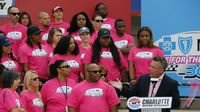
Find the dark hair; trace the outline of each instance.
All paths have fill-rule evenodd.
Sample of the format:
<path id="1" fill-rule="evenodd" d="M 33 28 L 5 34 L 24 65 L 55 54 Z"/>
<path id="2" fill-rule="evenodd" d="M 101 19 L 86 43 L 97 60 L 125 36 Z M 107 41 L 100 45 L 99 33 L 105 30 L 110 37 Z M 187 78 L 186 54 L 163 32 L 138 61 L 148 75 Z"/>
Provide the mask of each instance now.
<path id="1" fill-rule="evenodd" d="M 117 23 L 120 22 L 126 22 L 124 20 L 119 18 L 120 19 L 116 19 L 114 24 L 116 28 Z"/>
<path id="2" fill-rule="evenodd" d="M 14 61 L 17 61 L 15 62 L 19 63 L 17 59 L 18 58 L 15 58 L 12 52 L 7 56 Z M 1 60 L 3 56 L 3 46 L 4 45 L 0 44 L 0 63 L 1 61 Z"/>
<path id="3" fill-rule="evenodd" d="M 2 76 L 3 72 L 7 70 L 5 66 L 2 64 L 0 64 L 0 89 L 2 86 Z"/>
<path id="4" fill-rule="evenodd" d="M 86 26 L 84 27 L 87 27 L 90 31 L 91 36 L 94 32 L 95 31 L 91 22 L 90 21 L 90 20 L 87 14 L 85 13 L 87 12 L 80 12 L 76 14 L 72 17 L 70 24 L 70 27 L 66 30 L 69 32 L 69 36 L 70 35 L 75 32 L 79 30 L 80 29 L 77 24 L 77 19 L 78 15 L 82 15 L 85 16 L 86 20 Z"/>
<path id="5" fill-rule="evenodd" d="M 98 11 L 98 7 L 101 5 L 106 5 L 103 3 L 98 3 L 97 5 L 96 3 L 95 10 L 96 11 Z"/>
<path id="6" fill-rule="evenodd" d="M 18 7 L 15 6 L 10 6 L 9 8 L 8 6 L 7 13 L 10 14 L 10 10 L 15 7 L 16 8 Z"/>
<path id="7" fill-rule="evenodd" d="M 160 62 L 163 69 L 165 70 L 168 66 L 167 59 L 166 61 L 165 57 L 159 56 L 157 56 L 153 58 L 153 61 L 159 61 Z"/>
<path id="8" fill-rule="evenodd" d="M 21 23 L 22 23 L 22 19 L 24 15 L 27 15 L 28 17 L 29 22 L 27 26 L 28 27 L 32 25 L 32 23 L 30 15 L 26 12 L 21 12 L 19 16 L 19 18 L 18 22 Z"/>
<path id="9" fill-rule="evenodd" d="M 48 34 L 48 36 L 47 43 L 52 44 L 53 40 L 53 37 L 56 31 L 59 31 L 61 33 L 63 32 L 58 28 L 54 27 L 53 29 L 52 27 Z"/>
<path id="10" fill-rule="evenodd" d="M 32 35 L 27 35 L 27 37 L 26 41 L 27 45 L 31 47 L 32 49 L 34 47 L 32 39 Z M 42 48 L 40 41 L 39 43 L 37 43 L 39 49 L 43 49 Z M 28 26 L 31 27 L 38 27 L 35 25 L 30 25 L 32 26 Z M 28 31 L 28 30 L 27 29 L 27 31 Z"/>
<path id="11" fill-rule="evenodd" d="M 58 77 L 57 67 L 58 69 L 62 63 L 63 64 L 65 61 L 63 60 L 56 60 L 53 65 L 52 63 L 49 68 L 50 68 L 50 77 L 51 79 L 57 77 Z"/>
<path id="12" fill-rule="evenodd" d="M 0 30 L 0 34 L 1 33 L 5 36 L 6 36 L 4 32 L 5 31 Z"/>
<path id="13" fill-rule="evenodd" d="M 143 46 L 140 39 L 140 35 L 142 31 L 146 31 L 149 32 L 150 36 L 150 40 L 151 40 L 148 46 L 148 48 L 153 48 L 158 47 L 154 45 L 153 42 L 153 36 L 152 32 L 150 28 L 146 26 L 144 26 L 140 28 L 137 33 L 137 47 L 139 48 L 143 47 Z"/>
<path id="14" fill-rule="evenodd" d="M 92 17 L 93 22 L 97 16 L 101 16 L 103 18 L 100 14 L 96 13 L 95 12 L 93 16 Z"/>
<path id="15" fill-rule="evenodd" d="M 20 73 L 13 71 L 9 70 L 4 72 L 3 71 L 2 78 L 2 88 L 11 88 L 14 81 L 15 80 L 19 77 L 20 77 Z"/>
<path id="16" fill-rule="evenodd" d="M 55 48 L 53 52 L 55 54 L 65 55 L 66 54 L 70 44 L 70 40 L 75 38 L 71 37 L 72 36 L 65 36 L 61 38 Z M 79 53 L 79 48 L 75 40 L 74 39 L 75 43 L 75 48 L 73 52 L 71 53 L 74 55 L 78 55 Z"/>
<path id="17" fill-rule="evenodd" d="M 92 46 L 92 56 L 91 63 L 96 63 L 98 64 L 100 60 L 100 56 L 102 52 L 101 49 L 102 49 L 99 39 L 100 41 L 100 37 L 96 38 L 93 45 Z M 117 65 L 119 69 L 121 64 L 120 57 L 120 55 L 118 49 L 115 45 L 112 38 L 109 39 L 111 39 L 109 47 L 111 53 L 113 57 L 114 63 L 115 61 L 116 67 Z"/>

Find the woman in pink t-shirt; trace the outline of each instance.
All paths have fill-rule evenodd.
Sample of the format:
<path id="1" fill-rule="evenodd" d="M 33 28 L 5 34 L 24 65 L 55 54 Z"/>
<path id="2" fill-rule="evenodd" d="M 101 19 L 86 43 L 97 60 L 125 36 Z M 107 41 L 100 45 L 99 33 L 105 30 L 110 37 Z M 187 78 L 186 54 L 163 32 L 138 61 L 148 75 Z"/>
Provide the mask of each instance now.
<path id="1" fill-rule="evenodd" d="M 48 34 L 47 44 L 45 44 L 44 49 L 46 50 L 49 57 L 49 58 L 53 57 L 53 51 L 56 46 L 61 38 L 62 36 L 62 31 L 58 28 L 51 28 L 51 29 Z"/>
<path id="2" fill-rule="evenodd" d="M 5 71 L 2 76 L 2 85 L 1 85 L 3 88 L 2 92 L 0 94 L 0 112 L 25 112 L 25 108 L 24 110 L 23 105 L 19 96 L 17 92 L 16 91 L 16 90 L 18 87 L 21 80 L 20 79 L 20 74 L 14 71 Z"/>
<path id="3" fill-rule="evenodd" d="M 4 65 L 7 69 L 12 70 L 19 72 L 21 72 L 20 66 L 19 62 L 14 54 L 13 54 L 11 46 L 12 42 L 9 41 L 6 36 L 1 35 L 0 38 L 0 63 Z"/>
<path id="4" fill-rule="evenodd" d="M 76 41 L 80 42 L 81 38 L 80 40 L 79 32 L 79 29 L 83 27 L 87 27 L 90 31 L 90 35 L 93 35 L 94 31 L 95 31 L 91 22 L 86 12 L 79 12 L 75 14 L 72 18 L 70 23 L 70 27 L 66 30 L 70 33 L 68 34 L 73 37 Z"/>
<path id="5" fill-rule="evenodd" d="M 67 104 L 68 98 L 71 93 L 72 89 L 76 84 L 76 82 L 68 77 L 70 72 L 70 67 L 66 61 L 62 60 L 58 60 L 54 62 L 56 63 L 50 65 L 50 75 L 52 79 L 48 80 L 43 86 L 41 90 L 42 100 L 44 103 L 44 111 L 47 112 L 67 112 Z"/>
<path id="6" fill-rule="evenodd" d="M 65 60 L 68 64 L 69 66 L 70 64 L 71 70 L 69 75 L 69 79 L 70 78 L 76 81 L 77 82 L 79 82 L 79 80 L 83 80 L 84 78 L 81 72 L 82 72 L 82 63 L 81 58 L 79 54 L 79 48 L 76 42 L 73 37 L 69 36 L 65 36 L 63 37 L 62 37 L 55 48 L 53 52 L 54 52 L 54 56 L 51 59 L 49 65 L 54 63 L 57 60 Z"/>
<path id="7" fill-rule="evenodd" d="M 133 85 L 135 85 L 136 82 L 140 77 L 141 76 L 145 74 L 149 74 L 150 73 L 149 69 L 151 61 L 152 61 L 153 57 L 158 56 L 164 56 L 162 49 L 161 49 L 153 44 L 153 35 L 151 29 L 148 27 L 145 26 L 140 28 L 137 34 L 137 46 L 132 48 L 129 53 L 128 59 L 129 63 L 129 69 L 130 83 Z"/>
<path id="8" fill-rule="evenodd" d="M 39 77 L 43 83 L 47 80 L 48 80 L 48 62 L 49 56 L 48 58 L 47 52 L 44 48 L 44 45 L 41 44 L 41 32 L 39 28 L 35 26 L 30 26 L 27 31 L 27 38 L 26 42 L 21 48 L 19 55 L 20 63 L 22 63 L 24 72 L 25 73 L 29 70 L 33 70 L 38 72 Z"/>
<path id="9" fill-rule="evenodd" d="M 21 97 L 22 102 L 27 112 L 43 112 L 43 104 L 40 92 L 39 91 L 40 82 L 39 80 L 38 73 L 35 71 L 27 71 L 24 78 L 24 85 L 23 90 L 20 95 Z"/>

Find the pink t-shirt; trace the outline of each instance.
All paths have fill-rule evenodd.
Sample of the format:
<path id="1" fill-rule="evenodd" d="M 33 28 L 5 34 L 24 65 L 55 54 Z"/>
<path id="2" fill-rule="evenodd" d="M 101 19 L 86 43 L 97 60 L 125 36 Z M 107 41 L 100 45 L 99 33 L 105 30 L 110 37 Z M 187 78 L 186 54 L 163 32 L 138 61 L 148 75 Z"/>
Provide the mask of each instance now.
<path id="1" fill-rule="evenodd" d="M 86 48 L 82 47 L 80 43 L 79 48 L 79 56 L 80 54 L 82 61 L 84 57 L 87 50 L 88 49 L 92 47 Z"/>
<path id="2" fill-rule="evenodd" d="M 106 28 L 110 30 L 111 32 L 115 33 L 115 27 L 114 29 L 115 24 L 114 26 L 115 20 L 115 19 L 108 17 L 106 18 L 104 18 L 104 22 L 102 24 L 102 28 Z"/>
<path id="3" fill-rule="evenodd" d="M 58 78 L 53 78 L 55 79 L 52 79 L 46 82 L 43 86 L 41 90 L 42 100 L 44 104 L 45 106 L 46 104 L 46 112 L 66 112 L 66 107 L 68 100 L 69 96 L 71 93 L 72 89 L 76 84 L 77 83 L 73 80 L 69 78 L 67 80 L 67 84 L 66 81 L 60 81 L 60 85 L 59 82 L 57 79 Z"/>
<path id="4" fill-rule="evenodd" d="M 49 58 L 45 49 L 44 50 L 44 46 L 42 44 L 42 49 L 39 49 L 38 46 L 35 46 L 32 48 L 26 44 L 19 49 L 21 49 L 19 55 L 20 63 L 27 63 L 29 67 L 30 70 L 34 70 L 38 72 L 40 78 L 44 79 L 48 79 L 48 60 Z"/>
<path id="5" fill-rule="evenodd" d="M 70 78 L 76 81 L 77 83 L 79 80 L 79 75 L 81 71 L 82 73 L 82 63 L 80 55 L 70 55 L 72 56 L 67 55 L 63 55 L 55 54 L 51 59 L 49 65 L 52 64 L 57 60 L 65 60 L 68 65 L 70 65 L 71 69 L 69 77 Z"/>
<path id="6" fill-rule="evenodd" d="M 45 44 L 47 44 L 48 34 L 52 27 L 51 26 L 47 29 L 46 30 L 43 26 L 39 26 L 40 31 L 41 29 L 42 42 L 40 43 Z"/>
<path id="7" fill-rule="evenodd" d="M 7 68 L 10 70 L 15 70 L 13 71 L 21 72 L 21 68 L 20 67 L 19 62 L 13 60 L 8 56 L 3 55 L 1 60 L 1 64 L 2 64 Z M 13 56 L 17 59 L 15 56 L 15 55 Z"/>
<path id="8" fill-rule="evenodd" d="M 12 50 L 16 55 L 17 57 L 18 55 L 19 48 L 21 43 L 25 42 L 27 36 L 26 35 L 27 27 L 23 25 L 18 23 L 16 27 L 11 27 L 10 24 L 5 24 L 0 27 L 0 31 L 1 29 L 6 35 L 9 41 L 10 41 L 14 44 L 11 44 Z"/>
<path id="9" fill-rule="evenodd" d="M 53 50 L 54 50 L 53 46 L 47 43 L 47 44 L 44 45 L 44 49 L 45 49 L 49 58 L 49 62 L 50 60 L 53 56 Z"/>
<path id="10" fill-rule="evenodd" d="M 113 41 L 114 41 L 115 45 L 119 48 L 127 48 L 128 45 L 134 45 L 134 38 L 132 36 L 125 33 L 124 34 L 122 37 L 119 37 L 115 34 L 117 33 L 111 33 Z M 123 54 L 125 61 L 128 67 L 128 54 Z"/>
<path id="11" fill-rule="evenodd" d="M 93 45 L 94 42 L 98 36 L 98 31 L 95 31 L 90 38 L 90 45 Z"/>
<path id="12" fill-rule="evenodd" d="M 16 108 L 22 108 L 22 106 L 23 106 L 20 98 L 17 92 L 15 91 L 10 90 L 12 89 L 6 88 L 5 89 L 4 88 L 0 94 L 0 112 L 9 112 L 11 109 Z"/>
<path id="13" fill-rule="evenodd" d="M 68 29 L 70 25 L 66 22 L 64 22 L 57 24 L 54 22 L 52 22 L 51 25 L 52 29 L 54 27 L 59 28 L 62 32 L 63 35 L 68 35 L 67 29 Z"/>
<path id="14" fill-rule="evenodd" d="M 90 83 L 85 80 L 86 81 L 83 81 L 73 88 L 72 92 L 69 98 L 67 105 L 74 108 L 79 112 L 110 112 L 110 109 L 114 106 L 115 106 L 120 103 L 119 99 L 114 88 L 105 82 L 99 80 L 97 83 Z"/>
<path id="15" fill-rule="evenodd" d="M 113 59 L 113 57 L 111 53 L 109 48 L 102 48 L 102 53 L 100 57 L 100 61 L 99 64 L 100 64 L 105 67 L 106 67 L 108 72 L 107 73 L 106 81 L 110 81 L 111 80 L 116 81 L 117 77 L 120 81 L 122 79 L 120 71 L 116 65 Z M 92 48 L 91 48 L 87 50 L 84 57 L 83 62 L 83 64 L 89 64 L 91 63 L 92 53 Z M 119 50 L 118 50 L 120 55 L 121 67 L 122 68 L 128 69 L 126 67 L 126 65 L 125 61 L 123 57 L 123 56 Z"/>
<path id="16" fill-rule="evenodd" d="M 43 103 L 41 99 L 39 98 L 38 97 L 35 93 L 31 92 L 32 91 L 24 90 L 26 91 L 22 91 L 20 95 L 22 103 L 23 103 L 24 107 L 27 112 L 43 112 Z"/>
<path id="17" fill-rule="evenodd" d="M 128 60 L 134 61 L 133 62 L 135 69 L 135 79 L 138 80 L 141 76 L 145 74 L 149 74 L 150 72 L 149 68 L 152 61 L 153 57 L 158 56 L 164 56 L 164 55 L 163 51 L 159 48 L 144 48 L 146 47 L 141 48 L 133 47 L 130 51 L 129 53 Z"/>

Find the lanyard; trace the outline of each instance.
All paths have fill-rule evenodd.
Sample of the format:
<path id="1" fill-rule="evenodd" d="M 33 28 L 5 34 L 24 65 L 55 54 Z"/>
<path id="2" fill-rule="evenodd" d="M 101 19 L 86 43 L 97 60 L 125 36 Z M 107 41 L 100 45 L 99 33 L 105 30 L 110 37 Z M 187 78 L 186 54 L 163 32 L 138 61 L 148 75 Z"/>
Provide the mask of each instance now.
<path id="1" fill-rule="evenodd" d="M 59 80 L 57 79 L 59 85 L 62 91 L 62 92 L 64 95 L 67 101 L 67 79 L 66 82 L 66 91 L 64 93 L 64 91 Z"/>

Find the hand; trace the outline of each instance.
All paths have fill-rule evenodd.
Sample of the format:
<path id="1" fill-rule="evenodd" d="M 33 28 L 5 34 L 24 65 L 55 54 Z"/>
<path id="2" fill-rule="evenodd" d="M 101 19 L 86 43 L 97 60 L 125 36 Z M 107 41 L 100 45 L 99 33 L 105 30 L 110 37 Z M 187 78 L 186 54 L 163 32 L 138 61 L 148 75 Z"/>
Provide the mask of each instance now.
<path id="1" fill-rule="evenodd" d="M 107 82 L 109 83 L 113 86 L 121 91 L 123 86 L 122 85 L 121 81 L 118 79 L 116 80 L 118 81 L 111 81 Z"/>
<path id="2" fill-rule="evenodd" d="M 136 86 L 135 85 L 137 81 L 138 80 L 134 80 L 134 79 L 130 81 L 130 83 L 132 86 Z"/>

